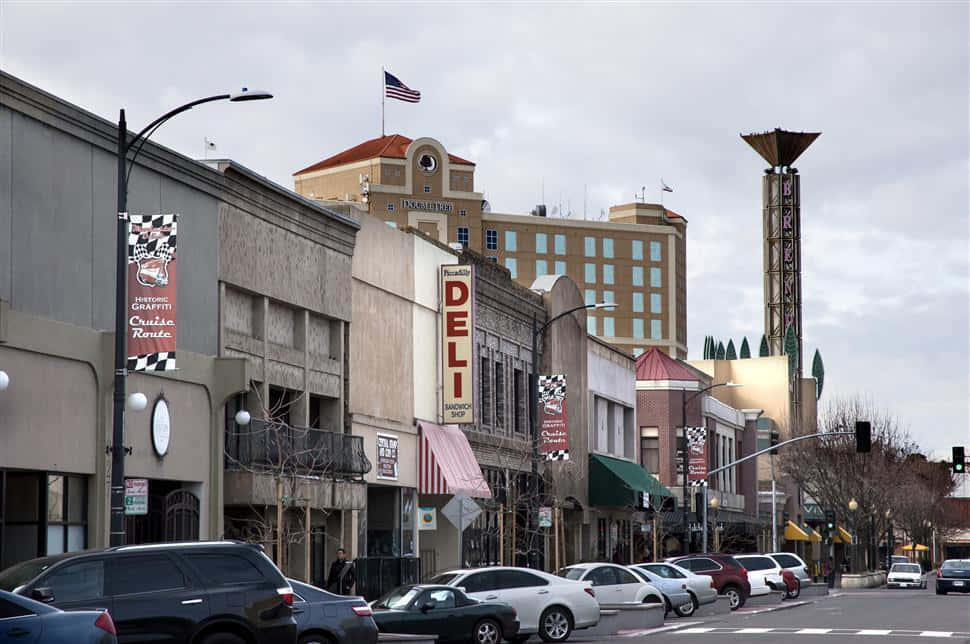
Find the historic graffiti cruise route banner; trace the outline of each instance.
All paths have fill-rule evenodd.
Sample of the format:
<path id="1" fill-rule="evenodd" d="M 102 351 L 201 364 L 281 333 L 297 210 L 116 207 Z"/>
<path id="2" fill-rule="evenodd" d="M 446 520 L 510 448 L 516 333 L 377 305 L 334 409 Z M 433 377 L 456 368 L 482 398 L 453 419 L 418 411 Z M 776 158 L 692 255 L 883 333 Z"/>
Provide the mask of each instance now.
<path id="1" fill-rule="evenodd" d="M 569 444 L 567 418 L 566 391 L 566 374 L 558 375 L 538 376 L 538 384 L 539 452 L 548 460 L 569 460 Z"/>
<path id="2" fill-rule="evenodd" d="M 127 368 L 131 371 L 166 371 L 175 369 L 177 310 L 176 282 L 177 214 L 130 215 L 127 250 Z"/>

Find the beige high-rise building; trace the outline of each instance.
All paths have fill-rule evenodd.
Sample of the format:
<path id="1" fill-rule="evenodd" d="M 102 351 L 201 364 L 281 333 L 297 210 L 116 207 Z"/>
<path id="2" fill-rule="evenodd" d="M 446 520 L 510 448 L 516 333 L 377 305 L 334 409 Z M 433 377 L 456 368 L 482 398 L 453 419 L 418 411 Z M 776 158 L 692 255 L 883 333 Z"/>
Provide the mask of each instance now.
<path id="1" fill-rule="evenodd" d="M 565 273 L 582 288 L 586 303 L 615 302 L 618 308 L 590 311 L 588 318 L 589 332 L 635 355 L 655 345 L 673 357 L 686 358 L 686 218 L 659 205 L 640 202 L 611 206 L 607 222 L 545 216 L 546 206 L 537 206 L 531 215 L 494 213 L 475 186 L 475 163 L 448 153 L 439 141 L 427 137 L 414 140 L 397 134 L 370 140 L 294 173 L 296 192 L 334 207 L 344 204 L 379 217 L 392 227 L 413 227 L 443 243 L 460 244 L 506 267 L 517 281 L 529 287 L 538 276 Z"/>

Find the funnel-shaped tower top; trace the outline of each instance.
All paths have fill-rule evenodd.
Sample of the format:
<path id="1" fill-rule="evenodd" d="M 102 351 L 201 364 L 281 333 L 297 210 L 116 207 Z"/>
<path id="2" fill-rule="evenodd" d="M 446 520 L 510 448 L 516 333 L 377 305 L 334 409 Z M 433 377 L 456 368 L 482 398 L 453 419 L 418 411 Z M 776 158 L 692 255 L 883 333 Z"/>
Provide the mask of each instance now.
<path id="1" fill-rule="evenodd" d="M 814 141 L 822 133 L 818 132 L 790 132 L 776 127 L 773 131 L 743 135 L 740 136 L 773 167 L 784 167 L 791 166 L 795 161 Z"/>

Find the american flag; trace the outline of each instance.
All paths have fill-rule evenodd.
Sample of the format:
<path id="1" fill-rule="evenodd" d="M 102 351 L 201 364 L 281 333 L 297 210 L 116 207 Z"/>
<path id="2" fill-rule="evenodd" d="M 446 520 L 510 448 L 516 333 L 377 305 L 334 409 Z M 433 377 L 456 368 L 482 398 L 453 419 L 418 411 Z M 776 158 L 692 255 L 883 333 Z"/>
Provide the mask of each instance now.
<path id="1" fill-rule="evenodd" d="M 385 96 L 391 98 L 407 102 L 415 103 L 419 102 L 421 96 L 420 91 L 412 90 L 391 73 L 384 71 Z"/>

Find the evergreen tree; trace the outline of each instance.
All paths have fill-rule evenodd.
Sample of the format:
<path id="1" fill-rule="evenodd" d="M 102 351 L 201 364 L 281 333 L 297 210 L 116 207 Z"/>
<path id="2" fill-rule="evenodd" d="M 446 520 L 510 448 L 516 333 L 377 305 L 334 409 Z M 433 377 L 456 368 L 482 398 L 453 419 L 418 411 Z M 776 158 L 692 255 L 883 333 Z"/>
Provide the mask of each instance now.
<path id="1" fill-rule="evenodd" d="M 736 360 L 737 356 L 734 344 L 733 339 L 729 339 L 729 342 L 726 349 L 725 359 L 730 360 Z"/>
<path id="2" fill-rule="evenodd" d="M 759 353 L 759 357 L 768 357 L 771 355 L 769 346 L 765 335 L 763 334 L 762 336 Z"/>
<path id="3" fill-rule="evenodd" d="M 824 365 L 819 351 L 817 348 L 813 358 L 812 373 L 813 376 L 816 380 L 816 391 L 817 399 L 820 399 L 823 387 L 824 379 Z"/>
<path id="4" fill-rule="evenodd" d="M 725 348 L 722 341 L 717 343 L 717 348 L 715 358 L 717 360 L 725 360 Z"/>
<path id="5" fill-rule="evenodd" d="M 703 354 L 703 359 L 709 359 L 710 345 L 710 336 L 705 336 Z"/>
<path id="6" fill-rule="evenodd" d="M 797 369 L 798 361 L 798 344 L 797 337 L 795 333 L 794 327 L 790 325 L 786 331 L 784 345 L 785 352 L 788 356 L 789 370 L 790 375 L 794 375 Z"/>
<path id="7" fill-rule="evenodd" d="M 740 349 L 739 356 L 742 359 L 748 359 L 751 357 L 749 345 L 746 336 L 744 336 L 742 341 Z"/>

